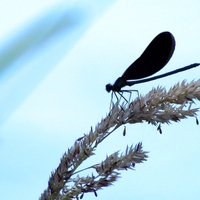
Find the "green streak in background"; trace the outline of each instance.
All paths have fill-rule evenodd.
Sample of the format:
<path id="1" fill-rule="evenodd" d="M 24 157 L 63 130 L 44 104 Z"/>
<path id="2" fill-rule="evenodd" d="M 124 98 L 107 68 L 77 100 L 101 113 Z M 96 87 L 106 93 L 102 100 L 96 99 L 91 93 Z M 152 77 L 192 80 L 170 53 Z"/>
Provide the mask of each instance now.
<path id="1" fill-rule="evenodd" d="M 40 45 L 63 31 L 67 31 L 69 33 L 74 30 L 74 28 L 80 24 L 83 19 L 83 15 L 82 17 L 79 10 L 74 11 L 71 10 L 65 14 L 61 16 L 57 17 L 58 13 L 51 13 L 47 15 L 42 18 L 38 19 L 35 23 L 30 25 L 27 29 L 19 34 L 13 38 L 11 38 L 11 41 L 1 50 L 0 55 L 0 74 L 6 69 L 17 59 L 32 48 L 36 48 Z"/>
<path id="2" fill-rule="evenodd" d="M 93 23 L 103 15 L 103 13 L 117 0 L 94 0 L 92 1 L 85 0 L 81 1 L 78 1 L 69 8 L 65 3 L 57 6 L 42 15 L 38 16 L 37 19 L 28 20 L 28 22 L 8 36 L 4 41 L 0 41 L 0 88 L 1 97 L 0 102 L 1 107 L 0 112 L 0 126 L 12 114 L 15 109 L 19 107 L 27 97 L 44 78 L 79 40 L 87 31 Z M 26 72 L 19 73 L 22 68 L 26 68 Z M 26 56 L 29 52 L 31 55 Z"/>

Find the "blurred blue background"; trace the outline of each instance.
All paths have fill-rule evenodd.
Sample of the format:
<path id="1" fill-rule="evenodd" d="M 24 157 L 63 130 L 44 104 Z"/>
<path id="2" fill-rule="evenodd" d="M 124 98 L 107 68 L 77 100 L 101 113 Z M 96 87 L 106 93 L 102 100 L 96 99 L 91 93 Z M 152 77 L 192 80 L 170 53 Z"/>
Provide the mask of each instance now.
<path id="1" fill-rule="evenodd" d="M 114 0 L 104 1 L 60 1 L 54 0 L 46 1 L 2 0 L 0 10 L 0 106 L 0 183 L 1 199 L 27 199 L 31 200 L 38 199 L 43 190 L 47 188 L 49 175 L 58 165 L 60 158 L 76 139 L 89 131 L 91 126 L 95 126 L 108 112 L 110 100 L 110 95 L 105 90 L 105 84 L 114 82 L 134 60 L 138 58 L 153 38 L 162 31 L 170 31 L 176 39 L 176 47 L 173 57 L 164 69 L 156 74 L 160 74 L 200 61 L 200 27 L 200 2 L 196 0 L 192 1 L 160 1 L 156 0 L 148 1 Z M 178 199 L 199 199 L 200 195 L 199 187 L 200 183 L 200 160 L 199 156 L 200 150 L 200 129 L 193 118 L 162 126 L 163 135 L 160 135 L 156 128 L 146 123 L 126 126 L 127 132 L 126 138 L 122 136 L 123 127 L 112 134 L 97 148 L 96 155 L 92 157 L 81 167 L 86 167 L 101 162 L 106 156 L 118 150 L 125 150 L 126 145 L 143 141 L 144 150 L 150 151 L 148 161 L 140 165 L 136 165 L 136 171 L 126 171 L 122 173 L 122 178 L 111 187 L 97 192 L 99 199 L 150 199 L 154 200 L 161 199 L 165 200 Z M 161 85 L 168 89 L 176 83 L 185 79 L 189 81 L 199 79 L 200 67 L 170 77 L 134 86 L 141 94 L 145 94 L 154 87 Z M 94 194 L 85 194 L 84 199 L 95 199 Z M 197 101 L 196 108 L 200 105 Z"/>

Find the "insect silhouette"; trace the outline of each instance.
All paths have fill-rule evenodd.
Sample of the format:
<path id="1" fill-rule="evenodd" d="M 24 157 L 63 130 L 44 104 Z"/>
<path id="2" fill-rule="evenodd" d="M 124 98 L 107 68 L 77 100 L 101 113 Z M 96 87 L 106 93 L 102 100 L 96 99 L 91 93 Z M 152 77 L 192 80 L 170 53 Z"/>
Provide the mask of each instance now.
<path id="1" fill-rule="evenodd" d="M 131 64 L 122 75 L 122 76 L 117 79 L 113 85 L 111 84 L 107 84 L 106 87 L 106 91 L 108 92 L 113 91 L 117 99 L 117 97 L 116 92 L 127 101 L 123 96 L 122 93 L 125 92 L 130 92 L 134 90 L 122 90 L 123 87 L 127 86 L 131 86 L 137 84 L 146 82 L 161 78 L 187 70 L 197 66 L 200 65 L 200 63 L 195 63 L 163 74 L 149 78 L 143 79 L 141 79 L 150 76 L 154 74 L 163 68 L 168 62 L 171 58 L 173 54 L 175 47 L 175 40 L 173 35 L 169 32 L 162 32 L 154 38 L 151 42 L 147 47 L 140 57 Z M 141 80 L 136 80 L 139 79 Z"/>

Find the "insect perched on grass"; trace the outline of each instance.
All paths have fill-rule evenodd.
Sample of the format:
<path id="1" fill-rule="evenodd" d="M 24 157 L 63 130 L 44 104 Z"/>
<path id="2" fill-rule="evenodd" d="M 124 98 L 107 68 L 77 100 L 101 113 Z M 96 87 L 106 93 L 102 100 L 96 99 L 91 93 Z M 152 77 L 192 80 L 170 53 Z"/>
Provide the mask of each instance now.
<path id="1" fill-rule="evenodd" d="M 162 32 L 153 39 L 139 58 L 130 65 L 123 74 L 122 76 L 117 79 L 113 85 L 111 84 L 107 84 L 106 87 L 106 91 L 108 92 L 112 91 L 113 96 L 113 92 L 118 100 L 116 93 L 117 93 L 123 98 L 127 101 L 123 96 L 122 93 L 125 92 L 137 91 L 138 92 L 137 90 L 122 90 L 123 87 L 127 86 L 131 86 L 137 84 L 146 82 L 161 78 L 180 72 L 190 69 L 199 65 L 200 65 L 200 63 L 196 63 L 171 71 L 167 73 L 149 78 L 143 79 L 141 78 L 144 78 L 154 74 L 160 70 L 165 66 L 172 56 L 175 48 L 175 40 L 173 35 L 169 32 Z M 141 80 L 136 80 L 136 79 L 140 79 Z"/>

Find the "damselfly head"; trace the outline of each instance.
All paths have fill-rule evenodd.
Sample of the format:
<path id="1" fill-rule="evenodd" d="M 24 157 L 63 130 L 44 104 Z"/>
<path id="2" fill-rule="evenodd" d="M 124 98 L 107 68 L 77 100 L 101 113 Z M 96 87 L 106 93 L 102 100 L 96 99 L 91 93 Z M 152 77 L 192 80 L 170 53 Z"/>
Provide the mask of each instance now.
<path id="1" fill-rule="evenodd" d="M 113 85 L 109 84 L 106 85 L 106 90 L 108 93 L 113 89 Z"/>

